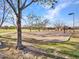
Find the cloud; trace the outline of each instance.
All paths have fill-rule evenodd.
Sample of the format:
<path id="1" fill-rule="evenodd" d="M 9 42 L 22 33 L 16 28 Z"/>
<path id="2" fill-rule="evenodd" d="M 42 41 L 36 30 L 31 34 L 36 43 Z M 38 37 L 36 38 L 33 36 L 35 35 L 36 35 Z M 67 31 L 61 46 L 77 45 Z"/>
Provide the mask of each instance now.
<path id="1" fill-rule="evenodd" d="M 61 3 L 54 8 L 56 9 L 51 9 L 47 11 L 46 15 L 43 16 L 48 19 L 52 19 L 56 16 L 58 16 L 62 9 L 63 9 L 70 5 L 72 3 L 70 1 L 66 1 L 68 2 Z"/>

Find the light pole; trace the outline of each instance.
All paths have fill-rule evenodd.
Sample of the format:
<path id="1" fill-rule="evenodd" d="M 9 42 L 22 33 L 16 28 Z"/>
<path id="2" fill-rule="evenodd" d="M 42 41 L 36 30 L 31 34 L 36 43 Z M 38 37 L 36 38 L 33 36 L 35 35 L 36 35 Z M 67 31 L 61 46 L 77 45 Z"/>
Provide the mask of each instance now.
<path id="1" fill-rule="evenodd" d="M 68 15 L 72 15 L 73 19 L 73 34 L 75 32 L 74 28 L 75 30 L 75 13 L 73 12 L 68 14 Z"/>

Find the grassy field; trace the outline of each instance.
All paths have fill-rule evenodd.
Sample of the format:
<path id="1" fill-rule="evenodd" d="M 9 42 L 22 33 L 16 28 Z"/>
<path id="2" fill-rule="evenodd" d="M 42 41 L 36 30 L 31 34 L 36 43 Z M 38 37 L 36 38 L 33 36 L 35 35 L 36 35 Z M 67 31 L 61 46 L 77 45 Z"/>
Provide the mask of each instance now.
<path id="1" fill-rule="evenodd" d="M 11 32 L 16 32 L 16 29 L 0 29 L 0 33 L 4 33 Z M 28 29 L 22 29 L 22 32 L 30 32 L 30 30 Z M 32 32 L 36 32 L 37 31 L 38 33 L 38 30 L 31 30 Z M 42 31 L 42 30 L 41 29 L 41 31 Z"/>
<path id="2" fill-rule="evenodd" d="M 42 32 L 40 32 L 36 34 L 36 32 L 35 31 L 32 31 L 32 33 L 31 32 L 29 32 L 29 30 L 24 29 L 22 31 L 25 32 L 25 34 L 24 35 L 26 35 L 26 36 L 23 36 L 23 38 L 25 38 L 25 40 L 23 41 L 33 44 L 36 43 L 38 41 L 38 43 L 34 46 L 35 47 L 43 50 L 46 51 L 48 54 L 54 54 L 54 55 L 62 56 L 62 57 L 65 57 L 66 59 L 79 59 L 79 38 L 76 38 L 76 37 L 74 38 L 74 37 L 71 37 L 70 41 L 64 42 L 61 43 L 61 42 L 60 43 L 52 43 L 52 42 L 50 42 L 46 44 L 43 43 L 43 44 L 42 43 L 41 44 L 38 44 L 40 42 L 39 40 L 36 40 L 31 38 L 32 36 L 33 38 L 35 37 L 38 38 L 38 37 L 41 37 L 42 38 L 41 36 L 42 36 L 44 37 L 47 38 L 47 37 L 45 37 L 46 36 L 48 35 L 49 37 L 51 34 L 50 34 L 50 31 L 49 34 L 46 33 L 47 35 L 44 34 L 45 32 L 43 32 L 43 35 L 39 33 L 42 33 Z M 11 46 L 11 43 L 13 41 L 13 42 L 16 42 L 16 36 L 14 32 L 16 32 L 16 29 L 12 29 L 11 31 L 9 28 L 8 30 L 0 29 L 0 34 L 2 34 L 2 33 L 9 33 L 10 32 L 10 33 L 14 33 L 14 34 L 8 34 L 8 35 L 0 35 L 0 40 L 3 40 L 6 41 L 7 43 L 9 43 L 10 46 Z M 4 51 L 4 49 L 0 49 L 1 52 Z M 27 36 L 29 35 L 30 39 L 27 38 Z M 54 36 L 51 37 L 51 40 L 53 37 L 55 38 Z M 41 36 L 37 35 L 40 34 Z M 27 35 L 26 33 L 28 33 Z M 43 36 L 43 35 L 45 35 L 45 36 Z M 30 40 L 30 42 L 28 40 Z M 33 42 L 35 42 L 33 43 Z M 34 32 L 35 32 L 35 33 Z M 36 34 L 36 35 L 35 34 Z M 26 38 L 25 38 L 26 37 Z M 59 38 L 60 38 L 60 37 Z M 31 40 L 30 39 L 31 39 Z M 7 40 L 7 41 L 6 40 Z M 33 40 L 34 40 L 34 41 Z M 32 41 L 33 41 L 33 42 Z"/>
<path id="3" fill-rule="evenodd" d="M 0 34 L 5 33 L 16 32 L 16 29 L 0 29 Z"/>
<path id="4" fill-rule="evenodd" d="M 55 50 L 58 55 L 67 57 L 69 59 L 69 58 L 72 59 L 79 59 L 79 38 L 71 38 L 71 40 L 67 42 L 59 43 L 50 43 L 43 45 L 45 44 L 41 45 L 37 45 L 37 47 L 41 47 L 39 48 L 46 50 L 50 55 L 50 53 L 54 53 Z"/>

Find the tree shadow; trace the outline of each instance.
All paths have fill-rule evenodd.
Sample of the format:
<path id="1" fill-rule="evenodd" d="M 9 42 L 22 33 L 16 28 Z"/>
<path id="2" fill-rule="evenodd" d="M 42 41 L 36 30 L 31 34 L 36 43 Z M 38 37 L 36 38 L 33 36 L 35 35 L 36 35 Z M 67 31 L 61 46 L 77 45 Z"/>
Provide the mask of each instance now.
<path id="1" fill-rule="evenodd" d="M 65 50 L 57 51 L 62 54 L 69 55 L 71 57 L 79 58 L 79 51 L 77 51 L 72 49 L 70 50 Z"/>
<path id="2" fill-rule="evenodd" d="M 0 36 L 0 38 L 5 38 L 5 40 L 8 39 L 12 39 L 10 40 L 16 41 L 16 38 L 13 38 L 5 36 Z"/>
<path id="3" fill-rule="evenodd" d="M 38 44 L 42 44 L 55 43 L 60 43 L 67 42 L 69 39 L 65 41 L 65 40 L 54 39 L 52 40 L 53 39 L 49 40 L 45 39 L 41 40 L 38 40 L 34 38 L 23 38 L 26 39 L 22 41 L 31 43 Z"/>
<path id="4" fill-rule="evenodd" d="M 79 42 L 65 42 L 61 44 L 63 44 L 70 45 L 77 49 L 79 49 Z"/>
<path id="5" fill-rule="evenodd" d="M 5 42 L 0 41 L 0 49 L 6 48 L 7 47 L 5 43 Z"/>
<path id="6" fill-rule="evenodd" d="M 30 46 L 28 48 L 28 46 L 25 48 L 21 50 L 25 53 L 23 54 L 27 54 L 30 53 L 34 56 L 38 56 L 36 57 L 41 56 L 43 56 L 56 59 L 66 59 L 66 58 L 56 55 L 50 54 L 45 51 L 41 49 L 40 49 Z M 52 48 L 52 50 L 53 50 L 53 49 Z"/>
<path id="7" fill-rule="evenodd" d="M 37 32 L 33 33 L 29 33 L 29 35 L 33 35 L 37 36 L 46 37 L 49 35 L 50 36 L 70 36 L 71 33 L 66 32 L 68 33 L 58 32 L 47 32 L 41 33 L 39 32 L 35 33 Z"/>

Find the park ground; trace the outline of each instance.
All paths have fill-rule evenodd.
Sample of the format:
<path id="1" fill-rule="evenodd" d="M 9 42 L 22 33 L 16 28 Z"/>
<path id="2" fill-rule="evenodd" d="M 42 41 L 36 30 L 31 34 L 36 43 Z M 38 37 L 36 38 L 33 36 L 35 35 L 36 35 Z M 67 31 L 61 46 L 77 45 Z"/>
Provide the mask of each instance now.
<path id="1" fill-rule="evenodd" d="M 64 34 L 63 32 L 49 31 L 43 31 L 37 32 L 39 31 L 33 30 L 31 33 L 29 30 L 23 29 L 22 32 L 23 32 L 22 34 L 23 38 L 22 36 L 23 41 L 23 45 L 27 46 L 25 47 L 27 48 L 22 51 L 17 51 L 19 50 L 15 49 L 16 43 L 16 29 L 10 29 L 4 30 L 6 29 L 0 29 L 0 41 L 5 43 L 4 44 L 5 47 L 0 47 L 0 57 L 6 59 L 18 59 L 16 58 L 20 59 L 24 59 L 24 58 L 26 59 L 26 55 L 27 56 L 28 56 L 27 58 L 30 59 L 79 59 L 79 36 L 78 32 L 76 33 L 71 36 L 70 40 L 68 40 L 71 34 L 72 33 L 67 32 Z M 31 57 L 28 55 L 32 54 L 33 54 L 33 56 L 31 55 Z"/>

